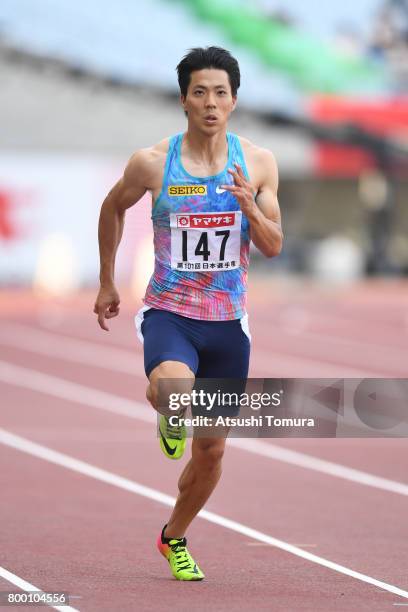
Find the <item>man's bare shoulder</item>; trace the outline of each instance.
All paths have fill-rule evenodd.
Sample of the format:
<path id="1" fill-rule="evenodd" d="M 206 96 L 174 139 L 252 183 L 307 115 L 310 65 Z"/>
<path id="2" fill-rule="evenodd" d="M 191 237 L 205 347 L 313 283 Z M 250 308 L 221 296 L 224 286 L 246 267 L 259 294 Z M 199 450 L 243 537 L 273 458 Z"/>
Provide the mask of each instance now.
<path id="1" fill-rule="evenodd" d="M 239 136 L 244 155 L 247 163 L 250 176 L 252 177 L 257 189 L 261 187 L 267 178 L 277 184 L 278 178 L 278 171 L 275 157 L 271 150 L 257 145 L 248 139 Z"/>
<path id="2" fill-rule="evenodd" d="M 155 145 L 137 150 L 131 157 L 127 165 L 125 173 L 129 179 L 136 176 L 143 179 L 147 188 L 154 188 L 156 183 L 161 180 L 166 160 L 170 138 L 166 138 Z"/>
<path id="3" fill-rule="evenodd" d="M 253 160 L 259 163 L 263 161 L 268 164 L 275 163 L 276 165 L 276 160 L 274 155 L 271 150 L 257 145 L 248 139 L 240 136 L 239 137 L 246 158 L 248 156 Z"/>

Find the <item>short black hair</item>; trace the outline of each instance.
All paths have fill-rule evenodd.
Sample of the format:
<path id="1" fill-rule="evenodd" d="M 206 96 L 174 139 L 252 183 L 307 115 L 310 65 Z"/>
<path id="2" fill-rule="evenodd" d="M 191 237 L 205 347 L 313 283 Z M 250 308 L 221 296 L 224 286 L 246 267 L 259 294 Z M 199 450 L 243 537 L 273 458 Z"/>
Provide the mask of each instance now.
<path id="1" fill-rule="evenodd" d="M 181 94 L 186 97 L 189 84 L 190 84 L 191 73 L 194 71 L 210 68 L 225 70 L 228 75 L 233 97 L 237 96 L 237 91 L 240 85 L 240 71 L 238 61 L 226 50 L 222 48 L 214 46 L 204 48 L 198 47 L 192 49 L 185 55 L 176 68 L 178 75 L 178 81 Z"/>

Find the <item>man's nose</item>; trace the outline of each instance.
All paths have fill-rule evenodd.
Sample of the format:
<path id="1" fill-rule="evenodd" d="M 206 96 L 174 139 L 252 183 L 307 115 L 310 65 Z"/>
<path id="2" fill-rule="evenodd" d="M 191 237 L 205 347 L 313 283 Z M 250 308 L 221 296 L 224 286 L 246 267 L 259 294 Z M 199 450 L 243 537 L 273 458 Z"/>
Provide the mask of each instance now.
<path id="1" fill-rule="evenodd" d="M 206 107 L 215 107 L 216 105 L 216 103 L 215 98 L 213 94 L 208 94 L 206 98 L 205 103 Z"/>

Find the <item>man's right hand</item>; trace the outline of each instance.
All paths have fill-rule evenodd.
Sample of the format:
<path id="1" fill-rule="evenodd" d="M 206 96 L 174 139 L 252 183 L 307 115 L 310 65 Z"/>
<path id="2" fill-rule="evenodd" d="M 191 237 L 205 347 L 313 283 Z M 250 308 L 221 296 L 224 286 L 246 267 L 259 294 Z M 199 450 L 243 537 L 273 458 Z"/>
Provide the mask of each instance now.
<path id="1" fill-rule="evenodd" d="M 115 287 L 114 286 L 106 287 L 101 286 L 96 299 L 94 307 L 94 312 L 98 317 L 98 322 L 101 328 L 106 331 L 110 331 L 106 324 L 105 319 L 109 319 L 118 316 L 119 312 L 120 297 Z"/>

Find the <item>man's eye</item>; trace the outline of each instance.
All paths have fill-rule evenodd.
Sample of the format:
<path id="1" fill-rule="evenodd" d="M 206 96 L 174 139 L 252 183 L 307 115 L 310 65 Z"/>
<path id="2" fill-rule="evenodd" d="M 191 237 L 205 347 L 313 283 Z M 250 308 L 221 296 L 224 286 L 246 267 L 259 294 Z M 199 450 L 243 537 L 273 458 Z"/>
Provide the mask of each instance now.
<path id="1" fill-rule="evenodd" d="M 224 94 L 222 95 L 226 94 L 226 91 L 222 90 L 219 90 L 218 93 L 220 94 Z"/>
<path id="2" fill-rule="evenodd" d="M 202 90 L 197 90 L 193 93 L 198 94 L 202 94 L 203 93 Z"/>

